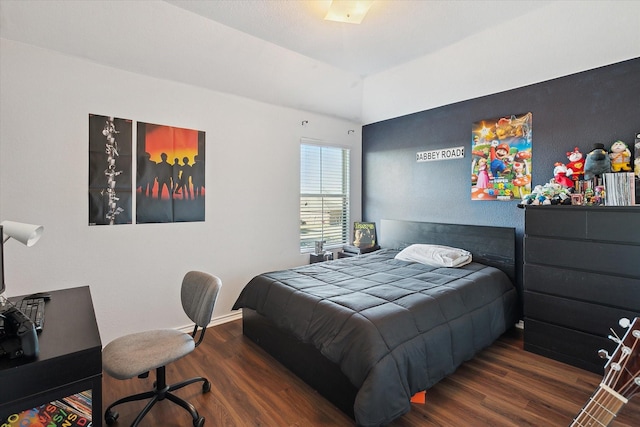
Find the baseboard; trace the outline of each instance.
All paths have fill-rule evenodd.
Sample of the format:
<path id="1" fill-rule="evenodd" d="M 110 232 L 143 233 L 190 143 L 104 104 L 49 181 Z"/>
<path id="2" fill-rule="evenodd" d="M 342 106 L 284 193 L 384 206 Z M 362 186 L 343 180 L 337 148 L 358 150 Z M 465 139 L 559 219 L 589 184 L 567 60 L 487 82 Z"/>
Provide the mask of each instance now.
<path id="1" fill-rule="evenodd" d="M 229 322 L 231 321 L 238 320 L 242 319 L 242 312 L 241 310 L 237 310 L 235 311 L 222 316 L 217 317 L 212 319 L 208 326 L 211 327 Z"/>
<path id="2" fill-rule="evenodd" d="M 233 321 L 242 319 L 242 310 L 238 310 L 222 316 L 215 317 L 211 321 L 207 327 L 212 327 Z M 177 329 L 183 332 L 190 334 L 193 330 L 193 324 L 189 324 L 191 325 L 186 325 Z"/>

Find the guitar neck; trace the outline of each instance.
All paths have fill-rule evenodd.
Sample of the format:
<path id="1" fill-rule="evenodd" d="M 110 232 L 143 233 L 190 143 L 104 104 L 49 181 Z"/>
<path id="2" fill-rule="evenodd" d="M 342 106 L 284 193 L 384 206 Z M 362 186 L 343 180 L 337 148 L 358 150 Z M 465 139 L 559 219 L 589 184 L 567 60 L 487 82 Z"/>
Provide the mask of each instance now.
<path id="1" fill-rule="evenodd" d="M 609 336 L 618 345 L 612 356 L 609 356 L 605 350 L 600 350 L 597 354 L 610 360 L 605 364 L 605 375 L 602 381 L 587 403 L 573 421 L 570 427 L 607 427 L 620 410 L 640 389 L 640 357 L 637 356 L 640 349 L 640 318 L 636 317 L 632 322 L 624 318 L 620 320 L 619 325 L 628 330 L 622 340 L 616 337 Z"/>
<path id="2" fill-rule="evenodd" d="M 599 427 L 608 426 L 609 424 L 628 400 L 605 384 L 600 384 L 589 400 L 582 409 L 573 421 L 570 427 L 585 427 L 590 426 Z"/>

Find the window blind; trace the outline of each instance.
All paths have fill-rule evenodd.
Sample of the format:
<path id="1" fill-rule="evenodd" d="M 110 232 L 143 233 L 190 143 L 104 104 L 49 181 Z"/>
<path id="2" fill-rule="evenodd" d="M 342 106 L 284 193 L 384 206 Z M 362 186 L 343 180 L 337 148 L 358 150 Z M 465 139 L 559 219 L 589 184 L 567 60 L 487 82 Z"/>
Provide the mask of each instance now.
<path id="1" fill-rule="evenodd" d="M 349 155 L 351 151 L 347 148 L 301 143 L 300 160 L 300 244 L 301 253 L 314 249 L 315 241 L 325 241 L 325 247 L 338 246 L 348 243 L 349 235 Z"/>

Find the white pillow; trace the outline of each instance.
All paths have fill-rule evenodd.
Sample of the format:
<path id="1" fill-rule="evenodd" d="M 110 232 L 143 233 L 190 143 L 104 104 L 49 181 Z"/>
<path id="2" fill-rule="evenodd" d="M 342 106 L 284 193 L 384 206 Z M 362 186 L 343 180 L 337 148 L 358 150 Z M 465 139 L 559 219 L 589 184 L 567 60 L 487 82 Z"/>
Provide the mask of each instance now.
<path id="1" fill-rule="evenodd" d="M 433 266 L 442 267 L 460 267 L 469 263 L 472 261 L 472 253 L 462 249 L 439 245 L 425 244 L 413 244 L 404 249 L 395 256 L 395 259 L 405 261 L 416 262 Z"/>

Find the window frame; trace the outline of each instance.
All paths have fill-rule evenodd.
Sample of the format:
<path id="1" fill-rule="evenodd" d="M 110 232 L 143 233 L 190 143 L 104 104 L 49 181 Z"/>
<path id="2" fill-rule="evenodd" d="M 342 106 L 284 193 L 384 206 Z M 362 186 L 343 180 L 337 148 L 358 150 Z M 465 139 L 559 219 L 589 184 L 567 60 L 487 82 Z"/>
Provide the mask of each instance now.
<path id="1" fill-rule="evenodd" d="M 350 187 L 351 179 L 351 147 L 347 146 L 329 143 L 325 141 L 301 138 L 299 146 L 299 160 L 300 164 L 299 185 L 299 243 L 300 253 L 310 253 L 315 252 L 315 241 L 321 240 L 327 242 L 323 245 L 325 250 L 339 248 L 350 242 L 351 191 Z M 303 192 L 305 167 L 303 164 L 304 146 L 320 148 L 320 175 L 319 182 L 321 187 L 318 192 Z M 309 212 L 303 212 L 303 198 L 321 198 L 320 212 L 315 215 L 313 221 L 309 222 Z M 322 149 L 332 150 L 335 155 L 335 150 L 340 150 L 340 164 L 338 168 L 335 164 L 325 169 L 322 164 Z M 326 184 L 324 177 L 337 170 L 341 170 L 340 179 Z M 311 230 L 315 226 L 311 240 L 303 238 L 303 226 L 310 224 Z M 339 223 L 339 231 L 336 231 L 335 214 L 336 209 L 330 209 L 331 205 L 335 206 L 340 204 Z M 340 193 L 333 192 L 325 193 L 325 186 L 339 185 L 341 189 Z M 312 180 L 313 173 L 307 175 L 307 179 Z M 334 238 L 339 232 L 339 239 Z M 335 199 L 341 199 L 337 204 Z M 314 208 L 309 209 L 312 213 Z"/>

